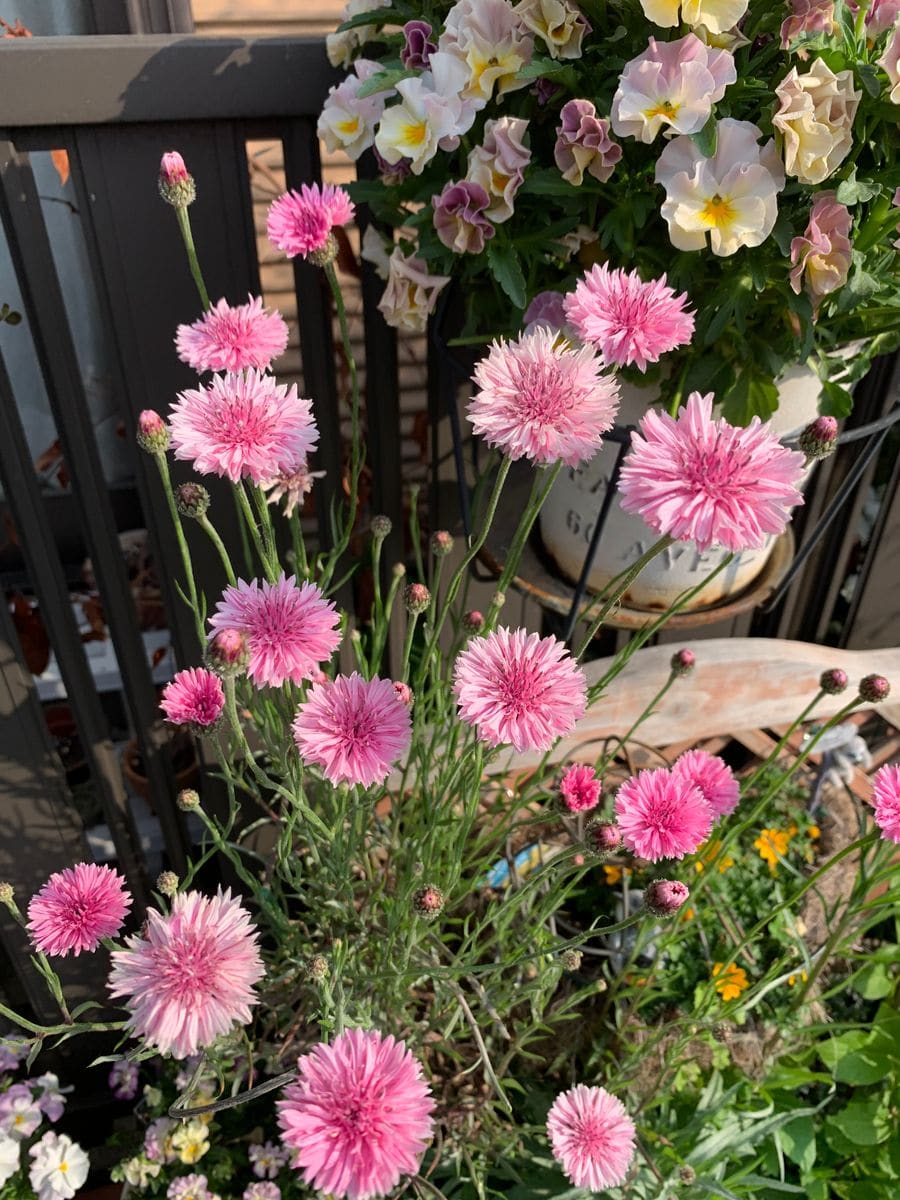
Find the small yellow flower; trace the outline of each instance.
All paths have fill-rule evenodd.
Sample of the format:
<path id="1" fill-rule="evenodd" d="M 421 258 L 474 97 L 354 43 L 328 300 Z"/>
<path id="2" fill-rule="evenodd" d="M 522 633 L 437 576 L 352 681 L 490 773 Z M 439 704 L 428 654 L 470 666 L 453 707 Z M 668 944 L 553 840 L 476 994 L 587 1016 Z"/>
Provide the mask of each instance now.
<path id="1" fill-rule="evenodd" d="M 792 826 L 789 830 L 780 830 L 768 828 L 762 830 L 759 836 L 753 844 L 758 851 L 761 858 L 768 863 L 770 872 L 775 873 L 779 859 L 786 855 L 792 835 L 792 831 L 796 833 L 796 827 Z"/>
<path id="2" fill-rule="evenodd" d="M 689 921 L 694 919 L 695 915 L 695 911 L 693 907 L 688 906 L 682 909 L 682 919 L 685 921 Z"/>
<path id="3" fill-rule="evenodd" d="M 733 963 L 725 964 L 718 962 L 713 965 L 712 974 L 715 981 L 715 987 L 724 1001 L 729 1001 L 738 998 L 749 986 L 749 981 L 745 970 Z"/>
<path id="4" fill-rule="evenodd" d="M 623 869 L 618 866 L 605 864 L 603 867 L 606 885 L 613 886 L 620 882 L 623 876 Z"/>
<path id="5" fill-rule="evenodd" d="M 821 837 L 821 829 L 815 824 L 808 827 L 807 833 L 810 839 L 815 840 Z"/>
<path id="6" fill-rule="evenodd" d="M 718 840 L 712 840 L 704 843 L 698 848 L 699 857 L 694 865 L 695 871 L 701 874 L 707 864 L 712 862 L 722 848 L 722 842 Z M 718 873 L 723 874 L 734 865 L 734 860 L 727 852 L 718 863 Z"/>
<path id="7" fill-rule="evenodd" d="M 802 970 L 798 973 L 788 976 L 787 983 L 789 987 L 794 987 L 798 981 L 804 984 L 808 981 L 808 974 L 806 970 Z"/>

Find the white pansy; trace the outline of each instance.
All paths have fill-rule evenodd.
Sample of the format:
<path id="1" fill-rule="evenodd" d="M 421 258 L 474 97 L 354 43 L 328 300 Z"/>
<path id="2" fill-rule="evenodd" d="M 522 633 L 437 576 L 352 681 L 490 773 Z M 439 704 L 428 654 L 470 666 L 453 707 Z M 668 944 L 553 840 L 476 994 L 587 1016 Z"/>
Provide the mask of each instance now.
<path id="1" fill-rule="evenodd" d="M 0 1188 L 19 1170 L 20 1161 L 20 1142 L 4 1132 L 0 1132 Z"/>
<path id="2" fill-rule="evenodd" d="M 46 1134 L 38 1143 L 31 1147 L 29 1153 L 34 1160 L 29 1171 L 31 1185 L 39 1200 L 71 1200 L 87 1179 L 89 1164 L 88 1155 L 66 1135 L 58 1135 L 52 1132 Z"/>
<path id="3" fill-rule="evenodd" d="M 354 161 L 374 143 L 376 127 L 390 93 L 386 90 L 360 99 L 358 93 L 363 84 L 380 69 L 378 64 L 366 59 L 358 59 L 354 65 L 355 72 L 329 91 L 318 120 L 317 132 L 330 153 L 343 150 Z"/>

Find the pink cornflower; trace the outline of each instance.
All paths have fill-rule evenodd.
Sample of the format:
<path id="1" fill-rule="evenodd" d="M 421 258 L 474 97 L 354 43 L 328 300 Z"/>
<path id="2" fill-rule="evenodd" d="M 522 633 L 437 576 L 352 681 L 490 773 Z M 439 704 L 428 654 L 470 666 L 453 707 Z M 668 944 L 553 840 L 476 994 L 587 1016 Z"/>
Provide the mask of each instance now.
<path id="1" fill-rule="evenodd" d="M 163 1053 L 181 1059 L 213 1043 L 218 1037 L 230 1031 L 235 1022 L 246 1024 L 251 1020 L 251 1006 L 258 1001 L 253 986 L 265 973 L 249 914 L 238 899 L 220 888 L 213 898 L 192 890 L 175 895 L 168 915 L 149 909 L 144 934 L 128 937 L 125 949 L 114 951 L 108 987 L 113 997 L 124 998 L 131 1015 L 126 1023 L 134 1036 L 140 1037 Z"/>
<path id="2" fill-rule="evenodd" d="M 700 750 L 692 750 L 681 755 L 671 767 L 672 775 L 698 788 L 712 811 L 714 820 L 730 815 L 736 808 L 740 798 L 739 785 L 732 771 L 721 758 Z"/>
<path id="3" fill-rule="evenodd" d="M 80 863 L 52 875 L 29 903 L 27 928 L 33 944 L 40 952 L 52 956 L 78 955 L 83 951 L 95 951 L 103 939 L 117 936 L 132 902 L 123 877 L 108 866 L 85 863 Z"/>
<path id="4" fill-rule="evenodd" d="M 563 803 L 570 812 L 577 813 L 587 811 L 596 807 L 599 802 L 602 786 L 592 766 L 585 764 L 574 764 L 565 771 L 560 782 L 559 789 Z"/>
<path id="5" fill-rule="evenodd" d="M 237 585 L 226 588 L 209 623 L 213 629 L 237 629 L 246 636 L 249 653 L 247 673 L 257 686 L 279 687 L 287 680 L 300 683 L 314 675 L 322 662 L 329 660 L 340 642 L 340 618 L 332 602 L 326 600 L 316 585 L 306 582 L 298 587 L 294 576 L 287 578 L 283 575 L 275 582 L 238 580 Z"/>
<path id="6" fill-rule="evenodd" d="M 650 862 L 681 857 L 694 851 L 708 836 L 712 825 L 713 813 L 700 788 L 665 769 L 643 770 L 620 786 L 616 797 L 615 812 L 624 843 L 634 854 Z"/>
<path id="7" fill-rule="evenodd" d="M 458 657 L 454 669 L 454 687 L 461 720 L 476 727 L 479 738 L 492 747 L 510 742 L 519 752 L 526 749 L 541 751 L 550 749 L 558 737 L 571 731 L 584 712 L 586 705 L 586 682 L 582 670 L 569 655 L 564 644 L 551 636 L 543 638 L 522 628 L 514 631 L 502 627 L 483 638 L 473 638 Z"/>
<path id="8" fill-rule="evenodd" d="M 368 1200 L 391 1192 L 403 1175 L 414 1174 L 432 1135 L 434 1102 L 419 1063 L 402 1043 L 373 1030 L 350 1029 L 338 1035 L 330 1045 L 322 1043 L 298 1060 L 299 1078 L 287 1087 L 277 1106 L 283 1142 L 294 1151 L 293 1165 L 302 1171 L 305 1184 L 338 1200 Z"/>
<path id="9" fill-rule="evenodd" d="M 248 368 L 265 370 L 284 353 L 288 342 L 288 327 L 279 312 L 269 312 L 259 297 L 248 296 L 248 304 L 233 307 L 223 298 L 194 323 L 179 325 L 175 337 L 176 348 L 179 358 L 198 372 L 233 372 Z"/>
<path id="10" fill-rule="evenodd" d="M 284 472 L 260 485 L 267 494 L 267 503 L 274 505 L 284 501 L 283 511 L 285 516 L 290 518 L 296 508 L 302 509 L 307 495 L 312 491 L 314 480 L 325 476 L 325 471 L 310 471 L 307 463 L 304 459 L 293 471 Z"/>
<path id="11" fill-rule="evenodd" d="M 246 477 L 260 486 L 279 473 L 296 470 L 318 443 L 318 431 L 311 411 L 311 401 L 298 396 L 296 385 L 279 385 L 273 377 L 254 370 L 215 376 L 207 386 L 181 392 L 170 413 L 171 443 L 177 459 L 191 461 L 198 472 L 226 477 L 235 483 Z"/>
<path id="12" fill-rule="evenodd" d="M 222 682 L 218 675 L 205 668 L 190 668 L 177 673 L 164 689 L 160 707 L 170 723 L 178 725 L 186 724 L 199 731 L 207 729 L 218 721 L 224 709 L 225 699 Z"/>
<path id="13" fill-rule="evenodd" d="M 686 292 L 678 296 L 666 283 L 666 276 L 644 283 L 636 271 L 610 270 L 606 263 L 593 267 L 566 298 L 565 310 L 568 321 L 584 341 L 598 348 L 607 362 L 619 365 L 635 365 L 643 372 L 663 354 L 690 341 L 694 331 L 694 314 L 685 310 Z"/>
<path id="14" fill-rule="evenodd" d="M 300 191 L 292 190 L 285 193 L 270 205 L 267 217 L 268 240 L 290 257 L 301 255 L 305 257 L 325 249 L 334 227 L 346 225 L 354 217 L 355 207 L 344 190 L 331 184 L 320 185 L 301 185 Z"/>
<path id="15" fill-rule="evenodd" d="M 604 1089 L 580 1084 L 557 1096 L 548 1114 L 547 1129 L 554 1156 L 573 1185 L 593 1192 L 623 1184 L 634 1153 L 635 1128 L 622 1102 Z"/>
<path id="16" fill-rule="evenodd" d="M 593 457 L 602 444 L 601 434 L 612 427 L 618 407 L 618 385 L 611 376 L 603 374 L 603 363 L 590 347 L 573 348 L 565 343 L 557 344 L 558 333 L 541 326 L 513 341 L 499 340 L 476 366 L 473 377 L 477 389 L 466 411 L 475 431 L 513 460 L 525 457 L 536 463 L 551 464 L 561 460 L 572 468 Z"/>
<path id="17" fill-rule="evenodd" d="M 766 536 L 781 534 L 790 518 L 790 509 L 804 502 L 799 487 L 805 464 L 805 455 L 784 448 L 768 427 L 755 416 L 745 429 L 712 418 L 713 395 L 693 392 L 675 421 L 666 413 L 651 408 L 640 421 L 640 431 L 632 434 L 632 446 L 624 461 L 619 482 L 622 509 L 640 516 L 653 530 L 680 540 L 693 540 L 701 551 L 716 543 L 734 552 L 763 546 Z"/>
<path id="18" fill-rule="evenodd" d="M 306 700 L 301 704 L 292 726 L 294 739 L 304 760 L 320 766 L 325 777 L 332 783 L 350 782 L 366 787 L 383 781 L 389 773 L 392 765 L 407 752 L 411 739 L 411 720 L 409 708 L 397 694 L 391 681 L 378 678 L 366 680 L 355 672 L 349 676 L 342 676 L 313 685 Z"/>
<path id="19" fill-rule="evenodd" d="M 900 765 L 885 765 L 878 769 L 873 776 L 874 819 L 884 838 L 900 844 Z"/>

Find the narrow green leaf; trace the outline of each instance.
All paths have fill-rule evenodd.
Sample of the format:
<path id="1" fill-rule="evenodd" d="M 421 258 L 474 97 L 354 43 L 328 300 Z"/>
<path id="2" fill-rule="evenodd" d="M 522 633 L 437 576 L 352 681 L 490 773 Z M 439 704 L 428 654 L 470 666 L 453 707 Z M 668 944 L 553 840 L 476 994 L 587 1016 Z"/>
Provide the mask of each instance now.
<path id="1" fill-rule="evenodd" d="M 487 257 L 491 271 L 501 288 L 516 308 L 524 309 L 526 302 L 526 286 L 517 252 L 512 244 L 493 241 L 488 244 Z"/>

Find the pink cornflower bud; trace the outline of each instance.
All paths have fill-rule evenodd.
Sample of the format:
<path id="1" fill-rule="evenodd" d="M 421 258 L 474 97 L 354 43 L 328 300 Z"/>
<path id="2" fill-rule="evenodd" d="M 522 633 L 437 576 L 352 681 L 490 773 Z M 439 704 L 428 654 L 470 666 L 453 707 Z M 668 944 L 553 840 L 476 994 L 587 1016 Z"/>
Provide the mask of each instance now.
<path id="1" fill-rule="evenodd" d="M 391 533 L 392 525 L 390 518 L 382 514 L 374 515 L 369 526 L 373 537 L 380 539 L 384 539 Z"/>
<path id="2" fill-rule="evenodd" d="M 617 824 L 608 822 L 591 822 L 585 829 L 584 837 L 587 849 L 594 855 L 603 857 L 617 850 L 621 844 L 622 838 L 621 832 Z"/>
<path id="3" fill-rule="evenodd" d="M 206 514 L 210 505 L 210 498 L 209 493 L 205 487 L 199 483 L 189 482 L 178 485 L 174 490 L 176 508 L 180 515 L 194 519 L 198 519 Z"/>
<path id="4" fill-rule="evenodd" d="M 877 674 L 870 674 L 861 679 L 859 685 L 859 697 L 866 702 L 874 704 L 884 701 L 890 693 L 890 682 L 884 677 Z"/>
<path id="5" fill-rule="evenodd" d="M 401 562 L 397 562 L 392 567 L 392 575 L 400 579 L 406 575 L 406 566 Z"/>
<path id="6" fill-rule="evenodd" d="M 651 882 L 645 890 L 643 898 L 646 909 L 652 914 L 659 917 L 671 917 L 684 905 L 690 894 L 687 886 L 683 882 L 659 879 Z"/>
<path id="7" fill-rule="evenodd" d="M 682 676 L 688 675 L 695 668 L 696 658 L 694 652 L 687 648 L 683 648 L 676 652 L 672 657 L 670 661 L 671 670 L 677 675 Z"/>
<path id="8" fill-rule="evenodd" d="M 439 530 L 432 535 L 430 544 L 432 553 L 436 557 L 443 557 L 448 555 L 452 552 L 454 545 L 454 540 L 451 534 L 445 530 Z"/>
<path id="9" fill-rule="evenodd" d="M 184 789 L 178 793 L 176 801 L 178 808 L 184 811 L 194 811 L 200 808 L 200 797 L 197 791 L 193 789 Z"/>
<path id="10" fill-rule="evenodd" d="M 414 702 L 414 695 L 408 684 L 401 681 L 394 681 L 392 685 L 396 695 L 407 708 L 411 708 Z"/>
<path id="11" fill-rule="evenodd" d="M 162 198 L 173 207 L 184 208 L 191 204 L 196 198 L 196 187 L 194 179 L 187 170 L 181 154 L 176 151 L 170 151 L 162 154 L 159 176 L 159 191 Z"/>
<path id="12" fill-rule="evenodd" d="M 808 425 L 802 432 L 798 440 L 798 447 L 805 455 L 808 462 L 827 457 L 835 450 L 838 428 L 837 420 L 831 416 L 820 416 Z"/>
<path id="13" fill-rule="evenodd" d="M 220 673 L 229 675 L 241 673 L 245 670 L 249 660 L 249 648 L 246 636 L 239 630 L 232 628 L 219 629 L 209 642 L 207 650 L 207 659 L 210 667 Z"/>
<path id="14" fill-rule="evenodd" d="M 841 669 L 837 668 L 833 668 L 825 671 L 821 674 L 819 682 L 820 689 L 827 694 L 832 695 L 837 695 L 845 691 L 848 685 L 849 681 L 847 673 Z"/>
<path id="15" fill-rule="evenodd" d="M 413 896 L 413 906 L 416 913 L 425 920 L 431 921 L 436 919 L 444 908 L 445 900 L 443 892 L 436 885 L 428 884 L 416 890 Z"/>
<path id="16" fill-rule="evenodd" d="M 156 887 L 160 894 L 169 897 L 174 896 L 178 890 L 179 880 L 177 875 L 170 871 L 163 871 L 158 877 L 156 881 Z"/>
<path id="17" fill-rule="evenodd" d="M 480 632 L 485 623 L 485 619 L 482 613 L 477 610 L 471 610 L 466 612 L 462 620 L 463 627 L 469 632 L 474 633 Z"/>
<path id="18" fill-rule="evenodd" d="M 423 583 L 410 583 L 404 591 L 404 603 L 408 613 L 417 614 L 424 612 L 428 607 L 431 598 L 429 590 Z"/>
<path id="19" fill-rule="evenodd" d="M 165 453 L 169 445 L 169 430 L 163 418 L 154 410 L 146 409 L 139 413 L 136 440 L 142 449 L 151 454 Z"/>
<path id="20" fill-rule="evenodd" d="M 692 1185 L 696 1179 L 696 1174 L 693 1168 L 689 1165 L 684 1165 L 679 1170 L 679 1181 L 687 1186 Z"/>
<path id="21" fill-rule="evenodd" d="M 14 888 L 7 880 L 0 882 L 0 903 L 8 907 L 14 906 Z"/>

